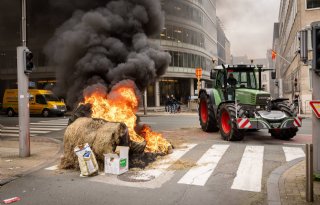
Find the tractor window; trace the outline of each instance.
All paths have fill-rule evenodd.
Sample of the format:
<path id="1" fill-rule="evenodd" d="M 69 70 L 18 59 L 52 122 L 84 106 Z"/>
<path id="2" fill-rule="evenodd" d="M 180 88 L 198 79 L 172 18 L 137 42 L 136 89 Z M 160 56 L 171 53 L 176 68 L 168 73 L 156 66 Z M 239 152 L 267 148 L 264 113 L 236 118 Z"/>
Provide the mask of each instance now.
<path id="1" fill-rule="evenodd" d="M 224 85 L 224 76 L 222 72 L 218 72 L 216 82 L 216 86 L 219 87 L 223 87 Z"/>
<path id="2" fill-rule="evenodd" d="M 239 84 L 240 82 L 240 88 L 247 88 L 248 87 L 247 78 L 247 73 L 245 72 L 241 72 L 240 79 Z"/>
<path id="3" fill-rule="evenodd" d="M 233 71 L 232 73 L 234 77 L 237 81 L 236 88 L 247 88 L 256 89 L 256 80 L 255 75 L 253 71 L 241 71 L 235 72 Z"/>
<path id="4" fill-rule="evenodd" d="M 249 82 L 248 88 L 258 89 L 257 88 L 256 78 L 254 72 L 248 72 L 248 78 L 249 76 L 248 84 Z"/>

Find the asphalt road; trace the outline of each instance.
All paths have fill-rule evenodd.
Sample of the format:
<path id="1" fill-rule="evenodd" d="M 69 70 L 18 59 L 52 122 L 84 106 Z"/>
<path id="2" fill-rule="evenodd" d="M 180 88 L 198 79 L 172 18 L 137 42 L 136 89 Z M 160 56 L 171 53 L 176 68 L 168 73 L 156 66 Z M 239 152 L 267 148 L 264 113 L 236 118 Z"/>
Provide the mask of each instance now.
<path id="1" fill-rule="evenodd" d="M 103 174 L 93 177 L 81 178 L 78 171 L 62 170 L 51 171 L 43 169 L 16 180 L 0 188 L 0 199 L 9 198 L 17 195 L 23 199 L 15 204 L 122 204 L 129 205 L 158 204 L 239 204 L 266 204 L 266 182 L 271 172 L 276 168 L 286 163 L 290 155 L 285 154 L 284 150 L 291 149 L 302 150 L 301 144 L 310 141 L 311 125 L 311 119 L 306 119 L 302 128 L 294 139 L 287 141 L 273 139 L 266 131 L 249 132 L 242 142 L 224 142 L 218 133 L 204 133 L 200 128 L 197 115 L 176 114 L 163 116 L 157 115 L 141 116 L 140 121 L 150 125 L 154 130 L 162 133 L 172 141 L 183 141 L 185 145 L 181 147 L 176 147 L 172 155 L 166 156 L 168 157 L 183 153 L 179 161 L 181 167 L 177 168 L 168 160 L 164 162 L 169 163 L 168 168 L 164 169 L 156 166 L 147 173 L 142 170 L 132 170 L 120 176 Z M 61 139 L 63 135 L 63 130 L 48 132 L 45 136 Z M 0 116 L 0 124 L 15 125 L 14 118 L 9 119 L 4 116 Z M 31 122 L 49 121 L 53 123 L 62 118 L 31 118 Z M 57 165 L 58 161 L 49 166 Z M 246 186 L 251 183 L 254 186 Z M 254 155 L 249 157 L 250 153 Z M 246 172 L 250 174 L 245 176 Z M 248 169 L 250 171 L 242 171 Z"/>

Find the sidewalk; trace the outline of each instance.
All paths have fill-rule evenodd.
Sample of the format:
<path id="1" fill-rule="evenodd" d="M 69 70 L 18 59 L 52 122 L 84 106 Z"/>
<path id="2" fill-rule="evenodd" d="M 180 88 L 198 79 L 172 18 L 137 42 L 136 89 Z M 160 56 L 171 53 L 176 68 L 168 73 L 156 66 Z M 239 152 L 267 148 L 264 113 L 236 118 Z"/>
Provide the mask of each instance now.
<path id="1" fill-rule="evenodd" d="M 29 173 L 46 166 L 60 157 L 60 153 L 62 150 L 62 144 L 60 141 L 48 138 L 40 137 L 32 137 L 31 139 L 30 146 L 31 156 L 26 158 L 19 158 L 19 143 L 18 138 L 6 137 L 4 138 L 0 138 L 0 187 L 9 182 L 19 177 L 21 177 Z"/>
<path id="2" fill-rule="evenodd" d="M 300 162 L 292 167 L 284 173 L 280 179 L 279 184 L 281 201 L 283 205 L 302 204 L 311 204 L 313 203 L 307 203 L 306 200 L 306 161 L 304 160 Z M 318 181 L 314 181 L 314 200 L 313 204 L 319 204 L 320 204 L 320 182 Z"/>
<path id="3" fill-rule="evenodd" d="M 280 178 L 277 182 L 278 189 L 278 193 L 273 194 L 273 196 L 268 196 L 269 199 L 269 205 L 274 204 L 291 205 L 314 204 L 320 204 L 320 181 L 314 181 L 314 202 L 309 204 L 306 200 L 306 160 L 299 160 L 297 164 L 295 162 L 293 166 L 289 165 L 284 165 L 282 171 L 279 171 L 280 169 L 274 171 L 270 176 L 279 174 Z M 272 193 L 275 190 L 268 190 L 268 194 Z M 268 188 L 275 188 L 270 186 L 268 184 Z M 277 196 L 278 194 L 279 199 L 277 200 Z M 270 200 L 272 198 L 276 200 Z"/>

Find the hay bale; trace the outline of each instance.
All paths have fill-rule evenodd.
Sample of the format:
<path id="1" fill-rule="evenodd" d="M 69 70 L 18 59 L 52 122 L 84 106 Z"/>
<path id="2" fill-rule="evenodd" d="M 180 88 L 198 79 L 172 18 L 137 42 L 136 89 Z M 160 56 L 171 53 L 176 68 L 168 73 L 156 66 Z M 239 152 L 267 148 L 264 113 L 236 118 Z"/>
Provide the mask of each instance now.
<path id="1" fill-rule="evenodd" d="M 113 152 L 118 145 L 125 146 L 129 146 L 129 139 L 128 130 L 125 124 L 123 123 L 108 122 L 102 119 L 97 119 L 84 117 L 80 117 L 67 127 L 64 136 L 64 155 L 62 159 L 61 158 L 60 168 L 67 169 L 72 169 L 74 168 L 79 169 L 79 165 L 77 157 L 74 152 L 74 148 L 78 145 L 88 143 L 95 154 L 98 163 L 100 168 L 103 169 L 104 155 L 102 154 Z"/>
<path id="2" fill-rule="evenodd" d="M 73 110 L 68 122 L 68 126 L 69 125 L 75 121 L 77 119 L 81 117 L 91 117 L 92 112 L 91 109 L 92 105 L 88 103 L 86 104 L 79 104 L 78 107 Z"/>

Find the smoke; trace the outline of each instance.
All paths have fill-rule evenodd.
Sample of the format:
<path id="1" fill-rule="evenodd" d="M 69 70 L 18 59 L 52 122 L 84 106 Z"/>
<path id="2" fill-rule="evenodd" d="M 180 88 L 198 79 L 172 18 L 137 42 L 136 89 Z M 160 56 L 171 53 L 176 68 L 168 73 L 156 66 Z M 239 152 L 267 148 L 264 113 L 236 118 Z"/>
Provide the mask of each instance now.
<path id="1" fill-rule="evenodd" d="M 108 2 L 104 7 L 100 7 L 86 12 L 79 10 L 74 13 L 71 18 L 58 28 L 52 38 L 45 47 L 44 51 L 52 65 L 56 66 L 57 70 L 57 86 L 55 90 L 58 95 L 66 97 L 67 103 L 71 106 L 75 106 L 81 100 L 83 90 L 87 87 L 99 83 L 105 86 L 108 91 L 119 82 L 126 79 L 132 80 L 140 91 L 144 90 L 147 86 L 160 76 L 164 74 L 170 62 L 170 55 L 162 50 L 156 45 L 151 43 L 147 38 L 159 35 L 163 27 L 164 19 L 159 0 L 120 0 Z M 62 1 L 55 1 L 55 6 L 60 6 L 64 5 Z"/>

